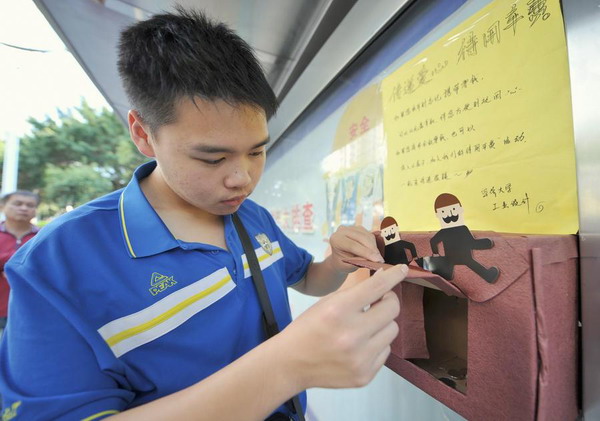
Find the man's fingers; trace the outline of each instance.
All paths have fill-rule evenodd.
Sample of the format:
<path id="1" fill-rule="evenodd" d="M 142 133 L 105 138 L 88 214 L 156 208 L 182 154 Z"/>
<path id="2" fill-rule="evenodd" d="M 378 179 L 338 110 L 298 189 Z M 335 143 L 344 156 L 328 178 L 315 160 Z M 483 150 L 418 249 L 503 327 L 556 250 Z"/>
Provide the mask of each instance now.
<path id="1" fill-rule="evenodd" d="M 348 275 L 346 279 L 340 287 L 339 290 L 349 289 L 355 286 L 364 281 L 370 277 L 369 271 L 365 269 L 366 270 L 358 270 Z"/>
<path id="2" fill-rule="evenodd" d="M 340 245 L 340 250 L 354 256 L 360 257 L 374 261 L 383 262 L 383 259 L 377 247 L 375 235 L 361 227 L 346 227 L 339 233 L 344 235 L 349 240 Z"/>
<path id="3" fill-rule="evenodd" d="M 373 336 L 369 340 L 369 346 L 372 350 L 373 354 L 384 348 L 392 343 L 397 336 L 399 332 L 399 325 L 394 321 L 389 322 Z"/>
<path id="4" fill-rule="evenodd" d="M 362 307 L 380 300 L 383 296 L 403 280 L 404 280 L 408 272 L 408 267 L 405 265 L 397 265 L 385 270 L 380 270 L 360 284 L 355 287 L 360 291 L 359 293 L 361 297 L 358 304 Z"/>
<path id="5" fill-rule="evenodd" d="M 409 268 L 405 265 L 397 265 L 385 270 L 378 270 L 374 275 L 355 285 L 344 290 L 348 301 L 348 305 L 355 309 L 362 309 L 380 299 L 395 286 L 405 278 Z"/>
<path id="6" fill-rule="evenodd" d="M 398 298 L 394 292 L 390 291 L 384 295 L 382 299 L 374 304 L 366 311 L 362 318 L 361 325 L 371 328 L 364 333 L 370 337 L 374 337 L 393 320 L 399 315 L 400 307 Z"/>
<path id="7" fill-rule="evenodd" d="M 372 363 L 372 368 L 375 370 L 379 370 L 384 363 L 385 363 L 391 352 L 391 345 L 399 333 L 399 325 L 394 321 L 389 323 L 369 340 L 369 346 L 373 355 L 375 356 Z"/>
<path id="8" fill-rule="evenodd" d="M 384 365 L 388 358 L 391 352 L 391 347 L 392 346 L 388 345 L 377 355 L 373 361 L 372 366 L 374 371 L 378 370 Z"/>

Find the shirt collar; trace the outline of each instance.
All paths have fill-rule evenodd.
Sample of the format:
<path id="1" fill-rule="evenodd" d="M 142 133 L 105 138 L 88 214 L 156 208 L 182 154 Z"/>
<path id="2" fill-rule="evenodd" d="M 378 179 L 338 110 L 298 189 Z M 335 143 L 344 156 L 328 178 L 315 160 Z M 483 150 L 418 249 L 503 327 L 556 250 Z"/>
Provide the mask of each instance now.
<path id="1" fill-rule="evenodd" d="M 23 235 L 23 237 L 32 233 L 37 233 L 40 229 L 39 227 L 33 224 L 31 224 L 31 228 L 30 231 Z M 8 233 L 7 229 L 6 228 L 6 222 L 5 220 L 1 222 L 0 223 L 0 232 Z"/>
<path id="2" fill-rule="evenodd" d="M 179 243 L 173 236 L 146 198 L 139 184 L 140 180 L 149 175 L 156 166 L 156 161 L 151 161 L 137 168 L 132 179 L 122 192 L 119 201 L 119 211 L 120 225 L 127 251 L 132 258 L 146 257 L 164 252 L 178 247 Z"/>

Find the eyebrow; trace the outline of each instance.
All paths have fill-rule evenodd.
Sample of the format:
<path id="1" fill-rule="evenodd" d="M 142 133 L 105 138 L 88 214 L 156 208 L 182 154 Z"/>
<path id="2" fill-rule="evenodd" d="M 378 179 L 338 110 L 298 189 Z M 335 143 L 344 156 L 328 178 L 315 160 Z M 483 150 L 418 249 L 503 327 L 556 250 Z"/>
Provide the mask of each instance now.
<path id="1" fill-rule="evenodd" d="M 199 145 L 192 148 L 196 151 L 207 153 L 232 153 L 236 152 L 233 149 L 220 146 L 206 145 Z M 256 144 L 249 149 L 253 150 L 259 148 L 266 145 L 270 142 L 270 137 L 268 137 L 264 140 Z"/>

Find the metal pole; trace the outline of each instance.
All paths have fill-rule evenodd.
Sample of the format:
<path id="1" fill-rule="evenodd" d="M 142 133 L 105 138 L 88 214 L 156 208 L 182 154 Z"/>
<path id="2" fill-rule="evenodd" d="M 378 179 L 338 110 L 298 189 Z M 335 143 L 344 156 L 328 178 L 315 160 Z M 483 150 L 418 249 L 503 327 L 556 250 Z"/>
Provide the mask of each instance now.
<path id="1" fill-rule="evenodd" d="M 7 133 L 5 135 L 5 145 L 2 178 L 2 183 L 1 194 L 2 196 L 13 191 L 17 190 L 19 154 L 19 138 L 11 134 Z"/>
<path id="2" fill-rule="evenodd" d="M 600 284 L 599 280 L 600 266 L 600 191 L 597 186 L 600 175 L 600 154 L 597 98 L 600 93 L 600 72 L 598 68 L 598 51 L 600 51 L 600 0 L 562 1 L 564 14 L 569 55 L 577 168 L 580 223 L 579 241 L 580 249 L 580 270 L 582 333 L 582 382 L 584 419 L 589 420 L 600 420 L 600 336 L 598 332 L 600 328 Z"/>

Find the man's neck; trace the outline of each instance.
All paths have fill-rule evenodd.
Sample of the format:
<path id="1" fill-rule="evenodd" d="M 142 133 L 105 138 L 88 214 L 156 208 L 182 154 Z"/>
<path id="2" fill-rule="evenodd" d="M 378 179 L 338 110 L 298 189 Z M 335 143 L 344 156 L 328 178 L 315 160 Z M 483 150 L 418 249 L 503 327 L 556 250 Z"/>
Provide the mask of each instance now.
<path id="1" fill-rule="evenodd" d="M 226 249 L 224 233 L 224 222 L 222 216 L 208 214 L 184 202 L 169 189 L 160 175 L 156 173 L 156 170 L 140 182 L 140 186 L 147 199 L 175 238 L 184 241 L 211 244 Z"/>
<path id="2" fill-rule="evenodd" d="M 17 238 L 19 239 L 30 232 L 32 228 L 32 224 L 27 221 L 23 221 L 5 220 L 5 226 L 6 230 Z"/>

